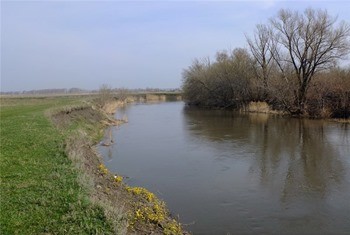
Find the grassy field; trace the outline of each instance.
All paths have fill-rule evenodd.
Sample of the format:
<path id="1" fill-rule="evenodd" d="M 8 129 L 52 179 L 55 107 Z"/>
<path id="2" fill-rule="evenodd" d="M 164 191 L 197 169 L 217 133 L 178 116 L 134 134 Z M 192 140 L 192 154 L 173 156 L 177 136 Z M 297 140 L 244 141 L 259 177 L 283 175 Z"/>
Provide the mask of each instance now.
<path id="1" fill-rule="evenodd" d="M 64 152 L 64 136 L 53 125 L 44 114 L 48 109 L 78 102 L 77 98 L 65 98 L 1 99 L 0 121 L 1 125 L 0 136 L 1 140 L 0 159 L 1 208 L 0 213 L 0 234 L 109 234 L 113 232 L 112 226 L 105 217 L 102 209 L 90 202 L 86 190 L 78 182 L 78 173 Z"/>

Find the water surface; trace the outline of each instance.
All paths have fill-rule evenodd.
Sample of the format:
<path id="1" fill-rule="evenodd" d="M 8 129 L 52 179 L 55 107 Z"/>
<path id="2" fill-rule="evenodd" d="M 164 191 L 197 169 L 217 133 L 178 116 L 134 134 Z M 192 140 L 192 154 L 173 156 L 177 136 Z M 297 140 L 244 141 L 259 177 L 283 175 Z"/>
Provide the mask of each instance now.
<path id="1" fill-rule="evenodd" d="M 350 234 L 350 131 L 348 125 L 317 120 L 304 120 L 260 114 L 239 114 L 234 112 L 192 109 L 185 108 L 183 102 L 166 102 L 164 103 L 131 105 L 119 111 L 117 117 L 127 115 L 129 123 L 113 129 L 113 133 L 115 144 L 109 147 L 100 147 L 105 163 L 110 170 L 128 177 L 127 184 L 145 187 L 154 192 L 165 201 L 174 215 L 179 215 L 180 222 L 187 224 L 186 229 L 196 234 Z"/>

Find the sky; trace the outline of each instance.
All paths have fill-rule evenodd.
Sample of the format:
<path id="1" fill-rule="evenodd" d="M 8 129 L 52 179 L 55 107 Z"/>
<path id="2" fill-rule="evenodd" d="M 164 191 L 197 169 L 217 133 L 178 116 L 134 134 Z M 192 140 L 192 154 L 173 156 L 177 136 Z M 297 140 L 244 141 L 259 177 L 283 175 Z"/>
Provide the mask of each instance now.
<path id="1" fill-rule="evenodd" d="M 233 49 L 239 47 L 247 48 L 245 34 L 252 35 L 256 24 L 266 23 L 270 17 L 274 17 L 281 8 L 303 11 L 306 7 L 327 10 L 329 14 L 350 23 L 350 1 L 275 1 L 271 0 L 249 1 L 7 1 L 1 0 L 1 91 L 20 91 L 37 89 L 64 88 L 98 89 L 103 83 L 115 88 L 180 88 L 182 81 L 181 73 L 195 58 L 214 57 L 217 51 Z"/>

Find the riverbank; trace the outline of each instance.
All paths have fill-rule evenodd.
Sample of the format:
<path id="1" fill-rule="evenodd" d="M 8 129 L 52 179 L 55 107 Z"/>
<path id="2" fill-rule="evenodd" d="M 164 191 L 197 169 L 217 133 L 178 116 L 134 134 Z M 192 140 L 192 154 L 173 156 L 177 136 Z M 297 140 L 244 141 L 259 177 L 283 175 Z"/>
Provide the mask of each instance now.
<path id="1" fill-rule="evenodd" d="M 267 114 L 280 115 L 291 116 L 289 113 L 273 109 L 272 107 L 265 102 L 249 102 L 246 106 L 240 109 L 240 112 L 245 113 L 243 112 L 254 113 L 260 113 Z M 348 118 L 340 119 L 342 118 L 316 118 L 308 116 L 301 116 L 301 118 L 321 119 L 322 119 L 333 122 L 344 123 L 350 123 L 350 119 Z"/>
<path id="2" fill-rule="evenodd" d="M 96 108 L 90 101 L 62 98 L 24 99 L 1 101 L 1 189 L 2 193 L 1 204 L 1 233 L 8 234 L 19 233 L 43 233 L 64 234 L 68 233 L 111 234 L 126 234 L 130 233 L 143 234 L 183 234 L 180 224 L 171 218 L 166 206 L 152 193 L 142 188 L 135 188 L 129 187 L 123 183 L 122 177 L 109 172 L 100 160 L 94 146 L 102 137 L 106 127 L 112 125 L 119 125 L 121 121 L 115 120 L 105 112 Z M 54 123 L 53 127 L 49 119 Z"/>
<path id="3" fill-rule="evenodd" d="M 70 108 L 68 112 L 65 110 L 59 111 L 51 116 L 59 130 L 70 130 L 72 125 L 76 125 L 81 126 L 69 135 L 72 137 L 67 140 L 66 151 L 68 155 L 77 166 L 90 184 L 90 199 L 100 206 L 109 220 L 118 220 L 123 222 L 126 229 L 123 233 L 134 232 L 143 234 L 145 233 L 168 234 L 182 234 L 181 225 L 175 220 L 170 217 L 170 214 L 163 202 L 157 198 L 154 194 L 143 188 L 135 187 L 130 187 L 123 183 L 123 177 L 108 171 L 108 170 L 101 161 L 94 145 L 99 142 L 106 127 L 120 125 L 126 121 L 122 120 L 116 120 L 109 114 L 114 114 L 118 107 L 125 105 L 125 103 L 118 101 L 109 101 L 100 110 L 92 105 Z M 116 232 L 121 232 L 118 227 Z"/>

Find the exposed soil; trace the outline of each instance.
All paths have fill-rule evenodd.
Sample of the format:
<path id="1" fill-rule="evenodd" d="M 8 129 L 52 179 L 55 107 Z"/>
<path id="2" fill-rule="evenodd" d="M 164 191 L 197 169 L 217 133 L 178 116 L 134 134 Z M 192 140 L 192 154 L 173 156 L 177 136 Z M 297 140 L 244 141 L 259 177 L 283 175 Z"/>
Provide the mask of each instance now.
<path id="1" fill-rule="evenodd" d="M 59 129 L 67 128 L 70 125 L 75 121 L 84 120 L 90 122 L 99 122 L 103 120 L 103 114 L 100 112 L 96 112 L 92 107 L 86 106 L 81 106 L 77 107 L 67 108 L 67 110 L 62 110 L 50 116 L 52 120 Z"/>

